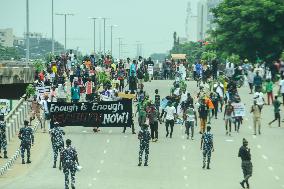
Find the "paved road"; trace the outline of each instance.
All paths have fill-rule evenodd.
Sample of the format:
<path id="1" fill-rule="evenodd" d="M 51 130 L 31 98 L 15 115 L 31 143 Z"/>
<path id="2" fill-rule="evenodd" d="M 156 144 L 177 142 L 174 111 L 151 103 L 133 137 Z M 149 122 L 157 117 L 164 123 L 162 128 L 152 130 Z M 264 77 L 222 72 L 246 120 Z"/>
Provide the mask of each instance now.
<path id="1" fill-rule="evenodd" d="M 199 189 L 217 188 L 220 189 L 240 189 L 239 181 L 243 178 L 240 166 L 240 160 L 237 156 L 238 150 L 242 142 L 243 137 L 247 138 L 251 149 L 253 166 L 254 164 L 253 176 L 251 180 L 251 188 L 260 189 L 264 189 L 269 188 L 273 189 L 284 188 L 284 165 L 283 160 L 284 144 L 284 127 L 280 128 L 275 127 L 269 128 L 267 123 L 273 119 L 273 114 L 272 107 L 265 106 L 264 110 L 262 123 L 263 127 L 261 136 L 253 136 L 251 117 L 248 112 L 239 134 L 235 133 L 230 137 L 225 136 L 224 122 L 220 114 L 218 120 L 213 120 L 212 127 L 212 131 L 214 135 L 215 151 L 212 157 L 211 170 L 202 170 L 202 161 L 200 148 L 200 134 L 195 134 L 195 140 L 187 140 L 184 134 L 184 128 L 179 125 L 175 125 L 173 139 L 165 138 L 165 129 L 164 124 L 159 126 L 159 142 L 150 144 L 150 158 L 149 167 L 138 167 L 138 142 L 137 135 L 132 135 L 130 129 L 124 134 L 121 133 L 122 130 L 117 128 L 103 128 L 99 134 L 94 134 L 90 128 L 76 127 L 71 127 L 65 128 L 66 136 L 72 140 L 79 153 L 79 160 L 83 168 L 81 172 L 77 173 L 76 182 L 77 188 L 84 189 L 90 188 L 111 189 L 180 189 L 184 188 Z M 64 178 L 63 173 L 56 169 L 51 168 L 53 162 L 50 141 L 48 134 L 38 133 L 36 139 L 36 144 L 33 148 L 32 160 L 32 164 L 21 166 L 19 159 L 14 167 L 7 174 L 0 178 L 0 189 L 13 189 L 17 188 L 26 189 L 51 188 L 51 189 L 64 188 Z M 158 88 L 162 96 L 168 95 L 172 81 L 153 81 L 145 85 L 151 96 L 153 96 L 154 89 Z M 252 102 L 252 96 L 248 94 L 248 88 L 241 88 L 240 94 L 248 109 Z M 195 83 L 189 81 L 189 91 L 193 94 L 196 90 Z"/>

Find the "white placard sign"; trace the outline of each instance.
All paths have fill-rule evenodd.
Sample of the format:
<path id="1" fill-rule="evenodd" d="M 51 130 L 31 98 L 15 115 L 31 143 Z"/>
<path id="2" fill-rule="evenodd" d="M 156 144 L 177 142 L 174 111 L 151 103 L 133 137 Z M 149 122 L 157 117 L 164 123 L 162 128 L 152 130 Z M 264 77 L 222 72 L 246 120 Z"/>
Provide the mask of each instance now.
<path id="1" fill-rule="evenodd" d="M 245 111 L 246 113 L 245 109 L 245 105 L 242 103 L 232 103 L 233 107 L 234 107 L 235 117 L 244 117 L 245 115 Z"/>

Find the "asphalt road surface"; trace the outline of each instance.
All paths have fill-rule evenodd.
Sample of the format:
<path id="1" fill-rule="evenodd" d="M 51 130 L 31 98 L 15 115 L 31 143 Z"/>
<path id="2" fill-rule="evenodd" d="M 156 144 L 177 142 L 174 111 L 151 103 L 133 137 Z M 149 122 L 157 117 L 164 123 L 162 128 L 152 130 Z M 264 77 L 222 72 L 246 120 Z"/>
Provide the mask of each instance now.
<path id="1" fill-rule="evenodd" d="M 237 156 L 243 137 L 247 138 L 251 149 L 253 168 L 253 175 L 250 181 L 251 189 L 277 189 L 284 188 L 284 122 L 281 128 L 276 127 L 276 122 L 270 129 L 267 123 L 274 118 L 272 106 L 264 106 L 262 120 L 262 136 L 253 136 L 252 121 L 249 111 L 252 101 L 252 95 L 248 95 L 248 88 L 243 86 L 240 90 L 241 100 L 246 103 L 247 111 L 239 133 L 233 132 L 231 137 L 225 135 L 223 116 L 220 112 L 218 119 L 212 121 L 212 132 L 214 136 L 215 150 L 212 155 L 211 170 L 202 170 L 202 153 L 200 145 L 199 125 L 195 130 L 194 140 L 187 140 L 184 131 L 184 126 L 175 125 L 172 139 L 165 137 L 165 128 L 164 123 L 159 125 L 159 141 L 155 143 L 150 142 L 149 167 L 137 167 L 139 142 L 136 135 L 132 135 L 130 127 L 124 135 L 121 128 L 102 128 L 99 134 L 94 134 L 90 128 L 78 127 L 65 127 L 66 137 L 71 139 L 79 154 L 79 161 L 83 169 L 76 174 L 76 188 L 83 189 L 93 188 L 106 189 L 179 189 L 187 188 L 196 189 L 241 189 L 239 183 L 242 179 L 241 161 Z M 57 189 L 64 188 L 64 176 L 61 171 L 52 168 L 53 162 L 53 155 L 49 135 L 42 133 L 39 129 L 35 139 L 35 145 L 32 150 L 32 165 L 21 165 L 20 158 L 12 168 L 4 176 L 0 177 L 0 189 L 14 189 L 18 188 L 25 189 Z M 168 95 L 173 81 L 153 81 L 144 85 L 146 89 L 153 99 L 154 89 L 158 88 L 162 97 Z M 197 90 L 195 82 L 188 82 L 188 90 L 193 95 Z M 136 121 L 136 131 L 138 129 Z"/>

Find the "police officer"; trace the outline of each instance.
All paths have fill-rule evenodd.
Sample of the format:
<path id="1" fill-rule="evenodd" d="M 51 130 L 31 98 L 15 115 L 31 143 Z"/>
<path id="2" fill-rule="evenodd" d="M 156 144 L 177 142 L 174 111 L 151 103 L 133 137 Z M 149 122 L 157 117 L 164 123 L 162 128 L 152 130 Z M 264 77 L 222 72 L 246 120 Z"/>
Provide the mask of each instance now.
<path id="1" fill-rule="evenodd" d="M 249 184 L 248 180 L 252 175 L 252 169 L 253 167 L 251 162 L 251 158 L 250 149 L 248 147 L 248 142 L 244 137 L 243 142 L 243 146 L 241 146 L 239 150 L 238 157 L 240 157 L 242 161 L 242 167 L 244 178 L 245 179 L 241 182 L 240 183 L 243 189 L 244 188 L 245 188 L 244 184 L 248 185 L 247 186 L 247 188 L 249 188 Z"/>
<path id="2" fill-rule="evenodd" d="M 6 158 L 8 158 L 7 153 L 7 146 L 6 131 L 6 124 L 4 120 L 4 115 L 2 114 L 0 114 L 0 154 L 2 149 L 4 150 L 4 158 L 8 159 Z M 1 156 L 0 156 L 1 159 L 3 157 Z"/>
<path id="3" fill-rule="evenodd" d="M 65 132 L 59 127 L 59 123 L 57 122 L 54 124 L 54 128 L 50 130 L 51 139 L 52 145 L 54 156 L 54 163 L 53 168 L 56 168 L 56 164 L 58 155 L 58 153 L 60 153 L 62 149 L 63 151 L 64 146 L 63 135 L 65 135 Z"/>
<path id="4" fill-rule="evenodd" d="M 30 154 L 31 144 L 32 146 L 34 144 L 34 140 L 33 129 L 29 127 L 29 123 L 26 119 L 24 122 L 24 127 L 20 129 L 18 136 L 21 141 L 20 149 L 21 149 L 22 164 L 25 164 L 24 155 L 26 149 L 27 151 L 27 162 L 25 163 L 31 163 L 30 158 Z"/>
<path id="5" fill-rule="evenodd" d="M 69 189 L 69 171 L 71 175 L 71 188 L 74 189 L 75 189 L 75 174 L 77 169 L 76 162 L 79 167 L 79 163 L 76 149 L 75 148 L 71 146 L 71 141 L 72 140 L 68 139 L 66 141 L 66 146 L 61 152 L 59 167 L 59 169 L 60 171 L 63 166 L 63 172 L 65 176 L 65 189 Z"/>
<path id="6" fill-rule="evenodd" d="M 203 150 L 203 166 L 202 168 L 204 169 L 206 165 L 206 157 L 207 159 L 207 169 L 210 169 L 211 151 L 212 152 L 214 151 L 213 138 L 213 134 L 211 134 L 211 127 L 209 126 L 208 125 L 207 130 L 202 136 L 201 141 L 201 148 L 199 149 Z"/>
<path id="7" fill-rule="evenodd" d="M 148 166 L 148 162 L 149 148 L 149 142 L 151 138 L 150 133 L 148 129 L 148 125 L 147 124 L 143 124 L 141 127 L 141 129 L 138 134 L 138 138 L 140 141 L 139 159 L 138 167 L 139 166 L 141 166 L 142 162 L 142 157 L 144 150 L 145 152 L 145 159 L 144 166 Z"/>

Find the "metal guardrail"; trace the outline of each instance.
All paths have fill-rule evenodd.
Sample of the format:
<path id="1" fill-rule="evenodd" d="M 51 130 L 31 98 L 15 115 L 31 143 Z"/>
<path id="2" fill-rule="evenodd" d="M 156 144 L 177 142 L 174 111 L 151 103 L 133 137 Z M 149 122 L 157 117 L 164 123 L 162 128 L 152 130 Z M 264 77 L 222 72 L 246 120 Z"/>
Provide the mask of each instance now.
<path id="1" fill-rule="evenodd" d="M 23 125 L 24 121 L 28 116 L 29 111 L 28 107 L 28 103 L 29 102 L 25 101 L 25 96 L 23 96 L 18 103 L 9 113 L 5 118 L 6 124 L 6 133 L 7 143 L 9 144 L 13 138 L 17 135 L 18 130 L 20 129 L 21 125 Z M 13 156 L 1 167 L 0 168 L 0 176 L 4 174 L 14 163 L 19 156 L 20 154 L 20 149 L 17 149 Z M 39 123 L 38 121 L 35 126 L 34 130 L 37 130 L 37 127 Z"/>

